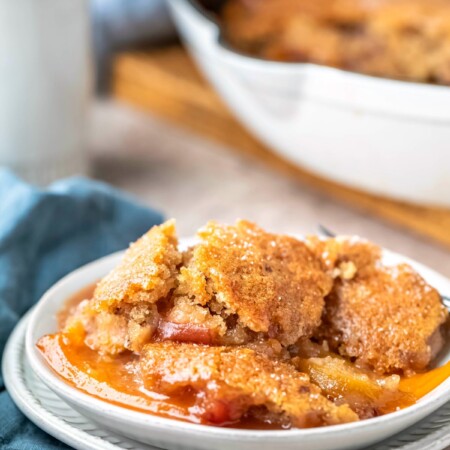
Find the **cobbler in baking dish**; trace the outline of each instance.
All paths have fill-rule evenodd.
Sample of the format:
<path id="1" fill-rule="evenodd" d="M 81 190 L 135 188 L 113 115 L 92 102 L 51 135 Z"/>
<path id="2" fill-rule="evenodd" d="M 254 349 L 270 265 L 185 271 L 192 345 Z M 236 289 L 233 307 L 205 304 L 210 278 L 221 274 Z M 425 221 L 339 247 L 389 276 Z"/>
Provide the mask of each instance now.
<path id="1" fill-rule="evenodd" d="M 56 334 L 43 336 L 37 344 L 50 366 L 69 383 L 91 395 L 125 407 L 158 415 L 207 425 L 261 428 L 307 428 L 352 422 L 385 414 L 408 406 L 448 377 L 449 366 L 428 370 L 444 342 L 448 313 L 437 291 L 429 285 L 407 264 L 391 267 L 383 265 L 380 247 L 358 238 L 322 238 L 311 236 L 303 240 L 288 236 L 269 233 L 245 220 L 228 226 L 211 222 L 199 231 L 195 245 L 183 250 L 179 247 L 174 220 L 153 228 L 129 247 L 119 265 L 94 286 L 86 288 L 68 302 L 60 317 L 61 329 Z"/>
<path id="2" fill-rule="evenodd" d="M 450 2 L 446 0 L 234 0 L 226 0 L 220 14 L 225 38 L 236 49 L 265 59 L 296 62 L 307 62 L 335 67 L 377 76 L 414 81 L 450 84 Z"/>

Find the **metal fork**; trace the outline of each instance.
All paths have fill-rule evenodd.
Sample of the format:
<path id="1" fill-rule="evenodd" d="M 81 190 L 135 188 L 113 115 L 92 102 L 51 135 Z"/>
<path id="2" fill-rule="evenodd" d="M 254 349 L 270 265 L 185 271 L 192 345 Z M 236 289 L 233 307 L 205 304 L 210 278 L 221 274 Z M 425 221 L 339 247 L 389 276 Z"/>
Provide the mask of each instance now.
<path id="1" fill-rule="evenodd" d="M 336 235 L 335 233 L 331 231 L 326 227 L 321 224 L 318 224 L 318 227 L 319 233 L 326 237 L 334 238 Z"/>

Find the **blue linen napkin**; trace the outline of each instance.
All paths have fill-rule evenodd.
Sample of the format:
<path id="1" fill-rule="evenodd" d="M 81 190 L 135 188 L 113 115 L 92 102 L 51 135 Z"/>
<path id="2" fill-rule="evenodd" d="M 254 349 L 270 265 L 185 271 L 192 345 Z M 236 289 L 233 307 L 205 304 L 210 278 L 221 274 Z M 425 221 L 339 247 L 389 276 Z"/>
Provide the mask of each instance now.
<path id="1" fill-rule="evenodd" d="M 160 213 L 138 205 L 120 192 L 104 184 L 83 178 L 72 178 L 54 183 L 44 191 L 26 184 L 5 169 L 0 169 L 0 357 L 3 353 L 8 336 L 21 316 L 35 303 L 49 287 L 66 274 L 84 264 L 125 247 L 155 224 L 161 223 L 163 218 Z M 24 417 L 13 403 L 5 389 L 2 375 L 0 375 L 0 450 L 65 449 L 69 447 L 40 430 Z"/>

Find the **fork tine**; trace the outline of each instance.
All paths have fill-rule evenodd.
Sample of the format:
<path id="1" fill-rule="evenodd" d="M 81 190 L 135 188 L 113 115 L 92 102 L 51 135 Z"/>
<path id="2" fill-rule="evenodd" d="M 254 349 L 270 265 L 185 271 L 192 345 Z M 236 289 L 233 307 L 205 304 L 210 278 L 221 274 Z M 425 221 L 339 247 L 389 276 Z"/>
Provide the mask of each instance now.
<path id="1" fill-rule="evenodd" d="M 450 309 L 450 298 L 449 296 L 445 296 L 441 295 L 441 298 L 445 306 L 449 309 Z"/>
<path id="2" fill-rule="evenodd" d="M 319 233 L 327 237 L 334 238 L 332 237 L 336 237 L 336 233 L 333 232 L 326 227 L 321 224 L 318 224 L 318 227 Z"/>

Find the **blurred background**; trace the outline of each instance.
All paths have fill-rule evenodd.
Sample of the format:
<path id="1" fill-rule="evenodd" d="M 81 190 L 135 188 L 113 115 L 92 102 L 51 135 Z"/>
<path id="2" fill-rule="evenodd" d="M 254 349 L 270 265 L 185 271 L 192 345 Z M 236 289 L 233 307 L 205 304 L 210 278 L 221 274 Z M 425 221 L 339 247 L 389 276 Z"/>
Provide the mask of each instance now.
<path id="1" fill-rule="evenodd" d="M 445 191 L 450 175 L 448 161 L 438 161 L 442 179 L 430 179 L 440 193 L 436 202 L 407 200 L 342 183 L 286 158 L 274 145 L 249 131 L 226 104 L 223 92 L 219 95 L 182 45 L 165 0 L 41 0 L 38 5 L 31 0 L 0 1 L 0 164 L 8 166 L 30 182 L 45 185 L 59 178 L 79 174 L 106 181 L 136 196 L 141 202 L 155 207 L 177 220 L 181 235 L 190 235 L 209 219 L 231 222 L 239 217 L 253 220 L 262 226 L 275 231 L 305 234 L 317 232 L 319 223 L 340 234 L 358 234 L 422 262 L 450 277 L 450 191 Z M 346 155 L 349 173 L 355 170 L 343 139 L 337 142 L 330 158 Z M 408 167 L 408 158 L 417 156 L 414 149 L 406 149 L 401 156 Z M 364 165 L 364 148 L 360 149 L 357 155 Z M 299 144 L 299 152 L 315 152 Z M 330 122 L 321 123 L 325 135 Z M 439 122 L 446 132 L 450 127 Z M 374 182 L 383 185 L 383 177 Z M 415 190 L 408 188 L 412 198 Z"/>

